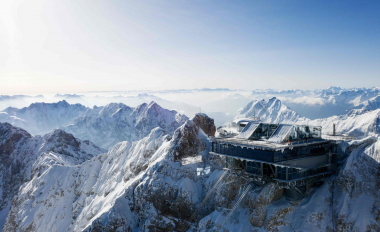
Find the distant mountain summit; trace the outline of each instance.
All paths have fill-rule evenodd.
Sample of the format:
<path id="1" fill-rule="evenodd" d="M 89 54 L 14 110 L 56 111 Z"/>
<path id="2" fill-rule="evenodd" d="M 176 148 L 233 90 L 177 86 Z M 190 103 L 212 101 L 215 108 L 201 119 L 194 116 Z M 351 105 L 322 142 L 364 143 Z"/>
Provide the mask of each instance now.
<path id="1" fill-rule="evenodd" d="M 14 126 L 23 128 L 33 135 L 44 134 L 50 132 L 54 129 L 65 126 L 70 123 L 75 119 L 84 114 L 88 109 L 88 108 L 80 104 L 69 104 L 65 100 L 55 103 L 34 103 L 27 107 L 19 109 L 11 107 L 7 108 L 2 112 L 0 112 L 0 122 L 8 122 Z"/>
<path id="2" fill-rule="evenodd" d="M 48 133 L 55 129 L 60 128 L 68 132 L 81 139 L 89 140 L 102 147 L 107 149 L 119 142 L 127 140 L 134 141 L 141 139 L 150 133 L 153 128 L 159 127 L 169 133 L 171 133 L 188 119 L 185 115 L 181 114 L 174 110 L 168 110 L 163 108 L 153 101 L 150 104 L 144 103 L 136 107 L 130 107 L 122 103 L 111 103 L 105 106 L 99 107 L 95 106 L 91 109 L 79 104 L 70 104 L 64 100 L 56 103 L 34 103 L 27 107 L 20 109 L 10 107 L 0 113 L 0 122 L 7 122 L 15 126 L 20 127 L 35 135 Z"/>
<path id="3" fill-rule="evenodd" d="M 351 113 L 356 113 L 356 114 L 368 112 L 368 111 L 380 109 L 380 96 L 377 96 L 365 101 L 353 108 L 350 112 Z"/>
<path id="4" fill-rule="evenodd" d="M 261 121 L 265 122 L 278 123 L 284 123 L 297 121 L 301 116 L 282 103 L 279 99 L 274 97 L 268 100 L 255 100 L 251 102 L 237 113 L 235 119 L 254 117 L 252 116 L 260 117 Z"/>
<path id="5" fill-rule="evenodd" d="M 159 127 L 170 134 L 187 120 L 187 116 L 181 114 L 176 111 L 164 109 L 155 102 L 151 102 L 150 104 L 145 103 L 135 107 L 130 107 L 122 103 L 111 103 L 103 107 L 94 107 L 94 109 L 87 111 L 84 115 L 77 119 L 70 125 L 62 128 L 65 130 L 73 134 L 78 138 L 90 140 L 102 147 L 108 149 L 117 143 L 123 141 L 134 141 L 139 140 L 148 135 L 153 128 Z"/>

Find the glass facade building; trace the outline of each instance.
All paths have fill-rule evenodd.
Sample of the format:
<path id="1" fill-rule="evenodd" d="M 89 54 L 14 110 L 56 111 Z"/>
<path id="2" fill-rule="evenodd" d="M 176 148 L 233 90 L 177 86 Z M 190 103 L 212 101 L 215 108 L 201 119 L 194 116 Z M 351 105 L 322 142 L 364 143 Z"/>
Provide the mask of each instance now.
<path id="1" fill-rule="evenodd" d="M 294 149 L 287 148 L 282 151 L 276 151 L 273 149 L 255 149 L 224 143 L 212 142 L 211 151 L 216 153 L 229 155 L 243 158 L 261 161 L 273 162 L 277 162 L 295 159 L 303 158 L 305 157 L 322 155 L 330 152 L 334 152 L 335 148 L 332 143 L 327 141 L 322 143 L 302 146 L 293 148 Z"/>

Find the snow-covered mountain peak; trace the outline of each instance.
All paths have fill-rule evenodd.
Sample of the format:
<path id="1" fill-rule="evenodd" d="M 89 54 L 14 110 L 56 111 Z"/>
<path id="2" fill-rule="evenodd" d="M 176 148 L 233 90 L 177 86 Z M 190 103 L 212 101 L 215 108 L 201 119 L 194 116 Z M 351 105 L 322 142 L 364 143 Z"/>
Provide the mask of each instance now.
<path id="1" fill-rule="evenodd" d="M 8 122 L 17 127 L 20 127 L 26 130 L 33 135 L 49 133 L 53 129 L 65 126 L 70 123 L 75 119 L 81 116 L 86 112 L 88 108 L 80 104 L 69 104 L 64 100 L 56 103 L 32 103 L 30 106 L 19 109 L 13 108 L 8 108 L 4 110 L 5 114 L 0 114 L 0 122 Z"/>
<path id="2" fill-rule="evenodd" d="M 23 145 L 26 141 L 32 137 L 29 133 L 24 130 L 20 128 L 14 127 L 11 124 L 7 123 L 0 123 L 0 155 L 5 157 L 6 158 L 2 157 L 2 162 L 18 147 Z"/>
<path id="3" fill-rule="evenodd" d="M 111 117 L 117 113 L 117 112 L 122 111 L 128 111 L 129 114 L 132 108 L 122 103 L 110 103 L 103 107 L 99 113 L 100 116 L 103 117 Z"/>
<path id="4" fill-rule="evenodd" d="M 28 132 L 23 129 L 12 126 L 10 123 L 0 123 L 0 141 L 4 142 L 4 140 L 6 140 L 10 138 L 15 136 L 18 137 L 26 137 L 30 138 L 31 136 Z"/>
<path id="5" fill-rule="evenodd" d="M 64 131 L 65 130 L 57 129 L 52 132 L 44 136 L 45 144 L 41 147 L 41 151 L 46 151 L 44 152 L 50 151 L 58 153 L 64 155 L 76 158 L 80 162 L 90 159 L 96 155 L 100 153 L 105 153 L 106 150 L 100 148 L 88 140 L 82 141 L 76 138 L 71 134 Z"/>
<path id="6" fill-rule="evenodd" d="M 163 108 L 154 102 L 148 103 L 150 104 L 145 103 L 133 108 L 121 103 L 111 103 L 104 107 L 99 112 L 99 108 L 87 111 L 83 116 L 74 121 L 74 123 L 64 128 L 64 130 L 69 132 L 81 139 L 89 140 L 102 147 L 108 149 L 119 142 L 124 141 L 135 141 L 143 138 L 149 134 L 153 128 L 159 127 L 166 131 L 169 134 L 171 134 L 188 119 L 185 115 L 180 114 L 173 110 L 168 110 Z"/>
<path id="7" fill-rule="evenodd" d="M 255 100 L 249 103 L 249 104 L 239 111 L 235 119 L 243 118 L 247 118 L 255 116 L 259 117 L 264 122 L 270 122 L 274 123 L 285 122 L 290 122 L 295 120 L 301 117 L 301 116 L 282 103 L 282 101 L 274 97 L 267 100 L 264 99 L 260 100 Z"/>
<path id="8" fill-rule="evenodd" d="M 366 113 L 366 112 L 375 110 L 380 109 L 380 96 L 375 96 L 377 97 L 370 98 L 370 99 L 363 102 L 352 108 L 354 109 L 350 110 L 348 114 L 361 114 Z"/>

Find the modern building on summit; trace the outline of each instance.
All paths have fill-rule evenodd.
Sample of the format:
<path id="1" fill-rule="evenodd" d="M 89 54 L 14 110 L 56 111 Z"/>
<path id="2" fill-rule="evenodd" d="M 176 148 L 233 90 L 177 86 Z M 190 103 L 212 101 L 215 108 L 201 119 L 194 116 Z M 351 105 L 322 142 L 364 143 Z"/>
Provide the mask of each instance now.
<path id="1" fill-rule="evenodd" d="M 210 154 L 224 156 L 226 163 L 226 169 L 236 171 L 240 171 L 253 177 L 257 177 L 261 180 L 278 182 L 277 183 L 287 189 L 295 189 L 302 194 L 309 187 L 321 182 L 328 175 L 335 172 L 337 168 L 337 144 L 335 141 L 322 139 L 322 128 L 317 126 L 299 125 L 279 124 L 263 123 L 256 120 L 243 119 L 235 122 L 239 133 L 234 133 L 221 137 L 211 139 L 212 145 Z"/>

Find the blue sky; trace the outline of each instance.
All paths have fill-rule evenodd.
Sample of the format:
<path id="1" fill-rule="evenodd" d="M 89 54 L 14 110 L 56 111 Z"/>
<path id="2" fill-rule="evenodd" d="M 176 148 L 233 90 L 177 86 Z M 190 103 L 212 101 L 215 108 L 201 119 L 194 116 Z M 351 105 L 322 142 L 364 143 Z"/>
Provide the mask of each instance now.
<path id="1" fill-rule="evenodd" d="M 303 89 L 324 88 L 332 85 L 343 87 L 365 87 L 380 86 L 380 1 L 162 1 L 101 1 L 97 0 L 77 1 L 16 0 L 0 2 L 0 49 L 5 52 L 0 53 L 0 94 L 30 94 L 66 92 L 156 89 L 211 88 L 255 89 L 262 88 L 287 89 Z"/>

